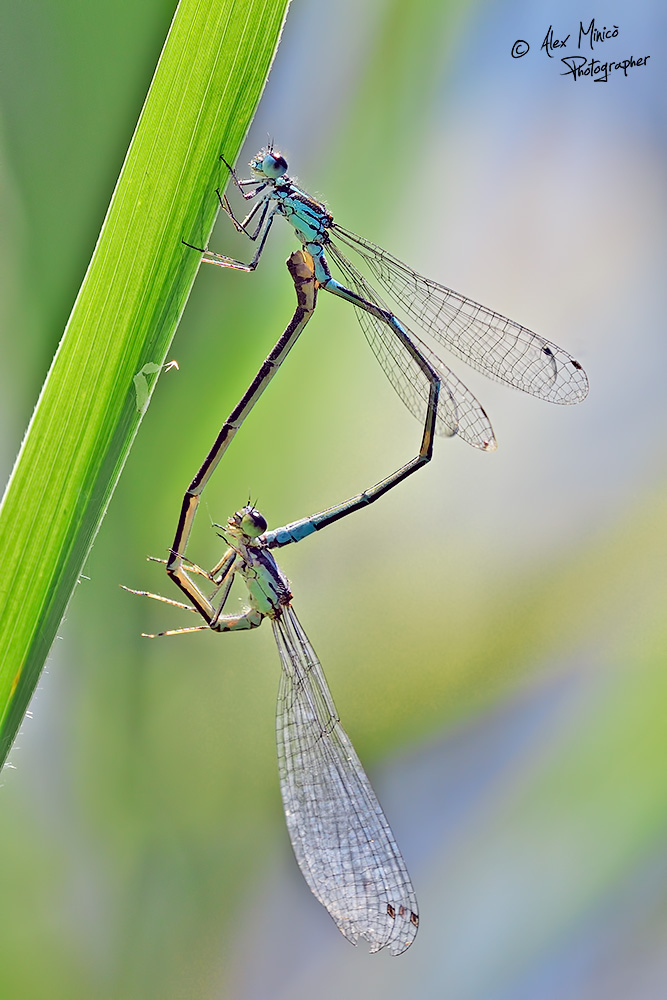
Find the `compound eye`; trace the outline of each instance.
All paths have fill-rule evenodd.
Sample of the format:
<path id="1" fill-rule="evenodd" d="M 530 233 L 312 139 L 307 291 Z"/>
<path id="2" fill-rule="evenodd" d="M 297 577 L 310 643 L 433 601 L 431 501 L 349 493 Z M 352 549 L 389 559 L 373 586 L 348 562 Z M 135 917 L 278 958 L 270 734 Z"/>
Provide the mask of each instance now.
<path id="1" fill-rule="evenodd" d="M 266 531 L 267 527 L 267 523 L 262 514 L 253 507 L 249 506 L 243 509 L 240 523 L 241 529 L 250 538 L 258 537 Z"/>
<path id="2" fill-rule="evenodd" d="M 287 171 L 287 163 L 283 156 L 279 154 L 267 153 L 264 158 L 262 164 L 262 172 L 268 177 L 277 178 L 281 176 Z"/>

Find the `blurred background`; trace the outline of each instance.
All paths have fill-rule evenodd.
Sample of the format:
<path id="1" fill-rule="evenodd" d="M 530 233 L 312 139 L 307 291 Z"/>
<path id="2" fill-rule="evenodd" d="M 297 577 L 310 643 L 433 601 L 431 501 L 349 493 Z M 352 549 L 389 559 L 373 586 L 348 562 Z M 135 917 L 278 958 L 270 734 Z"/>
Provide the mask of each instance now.
<path id="1" fill-rule="evenodd" d="M 123 593 L 118 584 L 170 593 L 161 570 L 144 556 L 166 554 L 183 492 L 217 431 L 293 312 L 293 290 L 283 263 L 295 245 L 287 225 L 278 225 L 254 276 L 203 268 L 170 353 L 181 366 L 162 377 L 2 780 L 0 818 L 0 992 L 4 998 L 234 999 L 416 996 L 468 1000 L 657 1000 L 667 995 L 666 699 L 667 493 L 664 306 L 665 212 L 665 11 L 660 3 L 493 2 L 294 0 L 278 55 L 240 164 L 272 136 L 304 188 L 325 200 L 339 222 L 386 247 L 415 267 L 558 342 L 582 362 L 592 382 L 589 400 L 574 408 L 551 407 L 454 366 L 488 409 L 500 446 L 492 455 L 440 438 L 432 464 L 371 508 L 279 554 L 295 595 L 295 607 L 324 665 L 341 717 L 368 769 L 407 860 L 420 901 L 421 931 L 411 951 L 397 960 L 350 947 L 304 885 L 288 846 L 278 785 L 272 724 L 279 669 L 271 631 L 144 640 L 139 633 L 193 624 L 177 610 Z M 7 9 L 0 38 L 0 463 L 8 473 L 86 267 L 173 12 L 173 2 L 44 0 Z M 190 555 L 206 566 L 220 558 L 220 542 L 209 527 L 253 497 L 273 527 L 331 505 L 372 484 L 416 453 L 421 431 L 390 390 L 347 305 L 323 294 L 307 332 L 236 440 L 205 496 Z M 540 47 L 550 25 L 572 47 L 594 14 L 597 27 L 618 25 L 618 37 L 586 53 L 599 59 L 650 56 L 647 66 L 599 83 L 574 79 Z M 210 245 L 221 252 L 249 256 L 223 217 Z M 517 38 L 531 45 L 523 59 L 510 57 Z"/>

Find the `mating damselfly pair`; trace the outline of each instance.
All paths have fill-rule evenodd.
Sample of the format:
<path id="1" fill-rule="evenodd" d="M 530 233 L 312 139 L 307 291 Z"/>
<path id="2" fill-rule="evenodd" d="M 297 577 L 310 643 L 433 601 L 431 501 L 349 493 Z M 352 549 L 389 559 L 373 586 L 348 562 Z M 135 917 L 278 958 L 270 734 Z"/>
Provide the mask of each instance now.
<path id="1" fill-rule="evenodd" d="M 186 605 L 152 593 L 146 595 L 200 614 L 206 624 L 160 634 L 173 634 L 206 629 L 229 631 L 259 626 L 265 617 L 271 619 L 282 665 L 277 714 L 277 739 L 281 788 L 288 827 L 295 855 L 309 886 L 349 940 L 366 939 L 374 952 L 386 946 L 392 954 L 401 954 L 413 941 L 419 924 L 416 897 L 401 853 L 361 764 L 339 721 L 321 666 L 291 606 L 290 588 L 269 550 L 295 542 L 379 498 L 431 458 L 434 432 L 459 436 L 475 447 L 491 451 L 497 444 L 485 410 L 457 376 L 388 307 L 334 240 L 357 252 L 374 277 L 425 332 L 484 374 L 553 402 L 574 404 L 585 397 L 589 385 L 580 364 L 558 346 L 495 312 L 421 276 L 382 249 L 337 225 L 324 205 L 309 196 L 288 177 L 285 158 L 270 146 L 250 161 L 254 177 L 242 181 L 228 164 L 230 175 L 245 200 L 258 199 L 243 221 L 236 220 L 227 198 L 218 192 L 220 203 L 238 230 L 259 243 L 249 264 L 204 250 L 203 261 L 249 272 L 257 266 L 275 215 L 282 215 L 293 227 L 304 249 L 288 261 L 299 299 L 294 317 L 230 417 L 184 496 L 175 538 L 167 561 L 167 572 L 192 603 Z M 188 560 L 185 552 L 202 491 L 242 423 L 289 352 L 314 311 L 317 286 L 354 304 L 364 333 L 403 402 L 425 424 L 418 456 L 362 493 L 314 515 L 269 532 L 263 516 L 250 504 L 234 514 L 220 531 L 229 548 L 210 573 Z M 241 578 L 248 589 L 249 607 L 239 615 L 222 614 L 234 579 Z M 336 264 L 347 285 L 332 277 L 328 258 Z M 199 584 L 206 579 L 209 593 Z"/>

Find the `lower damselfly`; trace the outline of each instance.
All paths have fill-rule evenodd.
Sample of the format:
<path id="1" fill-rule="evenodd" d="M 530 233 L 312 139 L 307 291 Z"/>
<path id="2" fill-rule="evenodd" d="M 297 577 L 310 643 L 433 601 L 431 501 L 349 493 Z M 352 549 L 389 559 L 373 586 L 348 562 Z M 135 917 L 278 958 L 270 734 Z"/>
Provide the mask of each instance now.
<path id="1" fill-rule="evenodd" d="M 407 869 L 390 827 L 352 743 L 342 727 L 320 663 L 292 607 L 290 586 L 268 549 L 289 528 L 268 532 L 265 518 L 249 504 L 230 517 L 220 532 L 228 547 L 221 561 L 208 573 L 188 562 L 189 572 L 205 577 L 212 588 L 206 624 L 159 633 L 173 635 L 208 629 L 225 632 L 256 628 L 267 617 L 272 625 L 282 667 L 276 711 L 276 737 L 281 791 L 287 825 L 296 860 L 313 894 L 323 904 L 345 937 L 354 944 L 365 938 L 373 953 L 385 947 L 395 956 L 405 951 L 416 937 L 419 919 L 416 897 Z M 222 614 L 233 582 L 238 576 L 246 584 L 249 606 L 238 614 Z M 193 612 L 201 609 L 141 590 L 130 592 L 150 597 Z"/>
<path id="2" fill-rule="evenodd" d="M 253 177 L 241 180 L 233 168 L 221 157 L 243 199 L 257 201 L 243 220 L 237 220 L 226 196 L 217 191 L 221 206 L 239 231 L 258 243 L 254 257 L 247 263 L 200 248 L 205 263 L 251 272 L 257 267 L 275 216 L 281 216 L 289 222 L 305 250 L 313 257 L 319 287 L 353 304 L 364 334 L 394 388 L 409 410 L 420 420 L 428 419 L 428 411 L 437 390 L 437 432 L 447 436 L 457 435 L 475 447 L 488 451 L 496 448 L 496 440 L 488 416 L 471 391 L 395 313 L 345 253 L 353 251 L 390 298 L 429 337 L 447 348 L 451 353 L 489 377 L 549 401 L 564 404 L 580 402 L 588 393 L 588 379 L 579 362 L 557 345 L 513 321 L 448 288 L 422 276 L 382 248 L 337 224 L 326 206 L 309 195 L 287 175 L 288 161 L 271 145 L 261 150 L 249 163 Z M 343 281 L 333 278 L 330 262 L 338 269 Z"/>
<path id="3" fill-rule="evenodd" d="M 255 628 L 267 617 L 272 623 L 282 667 L 277 709 L 277 739 L 280 781 L 287 824 L 295 856 L 309 887 L 350 941 L 367 940 L 373 952 L 387 947 L 392 954 L 401 954 L 413 941 L 418 929 L 418 909 L 415 894 L 404 862 L 387 821 L 355 751 L 340 722 L 320 664 L 292 608 L 290 587 L 269 550 L 296 542 L 378 499 L 430 458 L 436 409 L 430 405 L 421 450 L 415 458 L 370 488 L 344 502 L 269 532 L 264 517 L 250 503 L 231 517 L 221 534 L 229 546 L 221 561 L 209 573 L 192 563 L 185 554 L 203 489 L 243 423 L 309 321 L 315 309 L 317 285 L 312 257 L 304 250 L 293 253 L 287 263 L 298 298 L 293 317 L 248 388 L 223 425 L 209 453 L 185 493 L 173 543 L 166 564 L 167 573 L 191 602 L 187 604 L 147 591 L 125 589 L 201 615 L 206 624 L 169 630 L 158 635 L 175 635 L 208 629 L 221 632 Z M 241 578 L 246 584 L 250 606 L 238 615 L 223 614 L 234 578 Z"/>

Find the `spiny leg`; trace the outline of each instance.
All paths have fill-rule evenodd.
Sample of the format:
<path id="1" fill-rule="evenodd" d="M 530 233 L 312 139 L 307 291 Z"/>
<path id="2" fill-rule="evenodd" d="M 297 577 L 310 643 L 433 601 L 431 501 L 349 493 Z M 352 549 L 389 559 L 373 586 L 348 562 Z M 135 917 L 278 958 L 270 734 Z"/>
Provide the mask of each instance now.
<path id="1" fill-rule="evenodd" d="M 222 195 L 219 189 L 216 189 L 221 208 L 228 216 L 236 228 L 237 232 L 242 233 L 252 240 L 256 240 L 264 222 L 269 206 L 268 200 L 261 200 L 256 204 L 242 221 L 237 220 L 234 214 L 226 195 Z M 260 219 L 253 234 L 248 233 L 246 227 L 261 208 L 261 214 Z"/>
<path id="2" fill-rule="evenodd" d="M 276 209 L 272 208 L 268 214 L 264 223 L 264 228 L 259 245 L 251 261 L 247 263 L 241 262 L 223 255 L 217 254 L 206 249 L 199 252 L 203 252 L 202 262 L 214 264 L 218 266 L 250 272 L 254 271 L 258 264 L 266 242 L 275 214 Z M 257 239 L 256 235 L 253 239 Z"/>
<path id="3" fill-rule="evenodd" d="M 233 181 L 242 197 L 246 200 L 250 200 L 266 187 L 267 183 L 256 178 L 240 179 L 235 170 L 225 159 L 221 154 L 220 159 L 227 168 Z M 253 192 L 245 192 L 243 187 L 248 187 L 255 184 L 256 188 Z"/>

